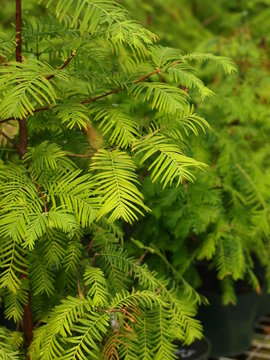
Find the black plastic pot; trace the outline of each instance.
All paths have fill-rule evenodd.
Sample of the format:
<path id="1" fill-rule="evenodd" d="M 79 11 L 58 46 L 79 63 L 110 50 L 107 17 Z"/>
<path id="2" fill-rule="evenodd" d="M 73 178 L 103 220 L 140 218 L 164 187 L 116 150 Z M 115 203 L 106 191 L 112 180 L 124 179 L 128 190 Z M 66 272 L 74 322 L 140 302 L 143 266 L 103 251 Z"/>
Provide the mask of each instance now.
<path id="1" fill-rule="evenodd" d="M 266 315 L 270 314 L 270 295 L 267 291 L 267 290 L 266 286 L 263 286 L 261 290 L 261 294 L 259 295 L 258 296 L 258 307 L 256 317 L 258 318 L 262 316 L 266 316 Z"/>
<path id="2" fill-rule="evenodd" d="M 176 341 L 175 344 L 179 346 L 175 352 L 175 355 L 179 358 L 177 359 L 186 360 L 207 360 L 210 354 L 210 352 L 211 346 L 209 341 L 205 338 L 202 339 L 194 341 L 191 345 L 187 346 L 188 345 L 182 345 L 181 342 Z"/>
<path id="3" fill-rule="evenodd" d="M 258 262 L 255 266 L 255 271 L 261 285 L 261 293 L 262 294 L 258 295 L 259 299 L 259 303 L 257 313 L 257 319 L 258 317 L 266 315 L 270 313 L 270 295 L 267 290 L 267 281 L 265 275 L 265 268 L 261 265 Z"/>
<path id="4" fill-rule="evenodd" d="M 203 293 L 208 298 L 210 305 L 202 307 L 201 308 L 199 316 L 204 328 L 204 333 L 211 343 L 211 356 L 217 357 L 237 355 L 242 353 L 250 346 L 253 332 L 253 327 L 256 316 L 259 300 L 259 298 L 256 293 L 250 292 L 238 295 L 238 300 L 237 305 L 233 305 L 223 306 L 222 304 L 220 295 L 212 293 Z"/>

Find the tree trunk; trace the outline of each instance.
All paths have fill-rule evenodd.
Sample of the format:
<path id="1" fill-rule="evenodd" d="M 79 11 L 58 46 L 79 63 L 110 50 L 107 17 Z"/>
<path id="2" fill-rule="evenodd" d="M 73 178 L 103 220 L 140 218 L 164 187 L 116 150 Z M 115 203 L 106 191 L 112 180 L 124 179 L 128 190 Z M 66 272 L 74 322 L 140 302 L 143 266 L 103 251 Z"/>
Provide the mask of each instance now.
<path id="1" fill-rule="evenodd" d="M 22 0 L 16 0 L 16 61 L 18 62 L 22 62 L 22 36 L 21 32 L 22 12 Z M 20 159 L 22 159 L 27 150 L 27 130 L 26 119 L 21 119 L 19 122 L 20 139 L 19 148 L 19 155 Z"/>

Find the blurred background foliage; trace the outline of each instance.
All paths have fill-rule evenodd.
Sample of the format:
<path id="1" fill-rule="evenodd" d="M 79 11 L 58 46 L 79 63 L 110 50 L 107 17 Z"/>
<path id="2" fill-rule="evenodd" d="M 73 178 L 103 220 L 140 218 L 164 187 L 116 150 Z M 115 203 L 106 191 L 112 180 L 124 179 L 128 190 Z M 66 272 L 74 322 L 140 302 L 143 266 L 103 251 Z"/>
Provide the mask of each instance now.
<path id="1" fill-rule="evenodd" d="M 257 260 L 264 265 L 269 284 L 270 187 L 270 149 L 269 145 L 270 125 L 270 21 L 270 0 L 219 0 L 167 1 L 153 0 L 146 3 L 134 0 L 128 0 L 121 2 L 129 7 L 134 16 L 157 34 L 165 46 L 180 48 L 184 52 L 198 51 L 231 57 L 238 66 L 238 74 L 228 77 L 213 72 L 211 65 L 203 66 L 199 69 L 204 81 L 217 95 L 205 103 L 191 93 L 194 102 L 209 122 L 212 128 L 204 138 L 189 140 L 188 147 L 195 157 L 207 163 L 209 167 L 205 174 L 199 174 L 194 184 L 185 184 L 178 189 L 169 189 L 164 192 L 145 181 L 144 192 L 148 203 L 153 210 L 152 214 L 137 227 L 134 236 L 141 239 L 144 243 L 153 243 L 166 254 L 178 273 L 182 274 L 197 287 L 200 283 L 200 279 L 192 264 L 207 260 L 211 269 L 215 269 L 223 294 L 223 304 L 233 303 L 237 302 L 233 284 L 240 279 L 247 281 L 254 290 L 259 291 L 260 286 L 254 266 Z M 160 265 L 160 260 L 154 256 L 153 263 Z"/>

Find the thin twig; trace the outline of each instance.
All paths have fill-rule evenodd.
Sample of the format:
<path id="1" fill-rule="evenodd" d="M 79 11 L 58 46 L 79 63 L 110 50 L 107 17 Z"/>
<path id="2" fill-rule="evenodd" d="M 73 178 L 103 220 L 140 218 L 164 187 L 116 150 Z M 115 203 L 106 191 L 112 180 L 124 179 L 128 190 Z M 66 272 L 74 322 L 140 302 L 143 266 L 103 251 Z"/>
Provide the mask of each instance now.
<path id="1" fill-rule="evenodd" d="M 86 104 L 91 103 L 108 96 L 119 92 L 123 89 L 119 88 L 117 88 L 103 94 L 99 95 L 95 97 L 90 98 L 79 101 L 80 104 Z M 146 75 L 145 75 L 134 81 L 134 84 L 137 84 L 146 80 L 152 76 L 156 74 L 160 73 L 161 69 L 157 68 L 156 70 Z M 47 106 L 45 107 L 44 107 L 33 110 L 33 113 L 50 110 L 55 108 L 57 106 L 51 106 L 53 107 Z M 9 118 L 0 120 L 0 123 L 4 123 L 11 120 L 15 120 L 14 116 Z M 176 65 L 176 62 L 171 65 L 172 66 Z M 69 62 L 71 60 L 70 58 Z"/>
<path id="2" fill-rule="evenodd" d="M 4 137 L 10 142 L 17 148 L 18 147 L 15 141 L 11 138 L 5 133 L 1 130 L 0 131 L 0 135 L 2 135 Z"/>
<path id="3" fill-rule="evenodd" d="M 59 67 L 58 68 L 57 70 L 60 71 L 64 69 L 66 67 L 76 54 L 76 51 L 72 51 L 71 54 L 63 64 Z M 55 77 L 55 74 L 52 74 L 48 76 L 47 75 L 46 79 L 49 80 Z"/>
<path id="4" fill-rule="evenodd" d="M 126 314 L 127 314 L 128 310 L 134 310 L 134 308 L 132 307 L 125 307 L 121 308 L 117 308 L 113 309 L 114 308 L 106 309 L 100 308 L 96 308 L 94 309 L 98 312 L 111 313 L 115 313 L 120 312 Z"/>
<path id="5" fill-rule="evenodd" d="M 80 285 L 79 274 L 78 267 L 76 267 L 77 282 L 77 287 L 79 299 L 83 298 L 82 297 L 81 288 L 80 290 Z"/>
<path id="6" fill-rule="evenodd" d="M 95 263 L 96 259 L 97 256 L 101 256 L 100 255 L 99 253 L 95 253 L 91 262 L 91 266 L 93 267 Z"/>
<path id="7" fill-rule="evenodd" d="M 87 253 L 89 253 L 93 246 L 95 239 L 96 238 L 93 238 L 90 243 L 87 249 Z"/>
<path id="8" fill-rule="evenodd" d="M 0 55 L 0 59 L 2 63 L 3 66 L 8 66 L 8 65 L 4 57 Z"/>
<path id="9" fill-rule="evenodd" d="M 145 75 L 134 81 L 134 85 L 135 84 L 142 82 L 146 80 L 152 76 L 161 72 L 161 70 L 162 69 L 158 68 L 156 70 L 146 75 Z"/>
<path id="10" fill-rule="evenodd" d="M 117 88 L 101 95 L 97 96 L 96 97 L 87 99 L 80 101 L 80 104 L 85 104 L 93 102 L 105 97 L 109 96 L 109 95 L 117 93 L 122 89 L 119 88 Z"/>
<path id="11" fill-rule="evenodd" d="M 80 154 L 70 153 L 66 153 L 65 156 L 72 157 L 80 157 L 82 158 L 89 157 L 93 156 L 93 152 L 92 154 Z"/>
<path id="12" fill-rule="evenodd" d="M 190 199 L 188 189 L 188 184 L 186 180 L 187 179 L 183 179 L 183 184 L 185 189 L 187 200 L 187 207 L 190 208 Z"/>
<path id="13" fill-rule="evenodd" d="M 148 253 L 148 250 L 145 250 L 143 254 L 137 259 L 136 264 L 140 264 Z M 123 280 L 131 275 L 132 270 L 130 270 L 122 280 Z"/>
<path id="14" fill-rule="evenodd" d="M 37 182 L 35 180 L 35 183 L 39 193 L 40 193 L 43 203 L 44 207 L 44 211 L 47 216 L 47 207 L 44 195 L 41 190 Z"/>

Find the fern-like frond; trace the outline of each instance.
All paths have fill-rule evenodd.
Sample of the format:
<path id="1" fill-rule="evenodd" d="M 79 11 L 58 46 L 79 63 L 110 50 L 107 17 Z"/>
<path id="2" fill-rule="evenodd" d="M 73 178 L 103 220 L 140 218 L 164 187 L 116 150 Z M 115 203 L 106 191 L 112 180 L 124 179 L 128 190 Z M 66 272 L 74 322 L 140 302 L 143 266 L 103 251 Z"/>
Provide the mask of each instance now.
<path id="1" fill-rule="evenodd" d="M 103 216 L 110 214 L 108 220 L 112 222 L 120 218 L 130 223 L 138 218 L 137 214 L 143 214 L 142 209 L 148 211 L 148 209 L 143 202 L 143 197 L 136 185 L 138 182 L 135 172 L 135 165 L 130 157 L 124 152 L 117 150 L 107 151 L 109 150 L 99 150 L 93 158 L 93 161 L 91 165 L 91 170 L 96 172 L 93 178 L 96 184 L 96 193 L 101 196 L 101 207 L 96 218 L 100 219 Z"/>
<path id="2" fill-rule="evenodd" d="M 177 187 L 183 179 L 187 179 L 193 181 L 194 177 L 189 168 L 204 168 L 206 164 L 204 164 L 184 155 L 180 149 L 175 145 L 171 143 L 163 136 L 152 132 L 139 141 L 136 141 L 133 146 L 133 150 L 138 154 L 142 153 L 143 155 L 139 162 L 142 164 L 148 160 L 153 158 L 152 162 L 148 168 L 149 171 L 152 170 L 151 178 L 153 182 L 157 181 L 159 179 L 164 188 L 169 184 L 171 185 L 175 179 L 177 182 Z"/>
<path id="3" fill-rule="evenodd" d="M 7 293 L 4 299 L 5 308 L 5 312 L 4 313 L 6 318 L 9 319 L 13 319 L 14 323 L 17 323 L 23 319 L 24 309 L 24 305 L 27 303 L 28 299 L 28 293 L 29 287 L 27 279 L 23 279 L 21 282 L 20 286 L 16 293 L 9 291 L 7 291 Z"/>
<path id="4" fill-rule="evenodd" d="M 232 276 L 225 276 L 221 282 L 220 284 L 222 292 L 222 301 L 223 305 L 230 305 L 228 304 L 236 305 L 237 301 L 237 295 L 236 295 L 234 287 L 234 283 L 231 277 Z"/>
<path id="5" fill-rule="evenodd" d="M 73 330 L 77 335 L 66 339 L 66 343 L 74 346 L 66 350 L 61 358 L 64 360 L 74 360 L 78 359 L 83 360 L 88 360 L 90 356 L 90 358 L 94 360 L 100 359 L 99 355 L 99 351 L 98 344 L 102 341 L 103 337 L 109 329 L 109 322 L 110 316 L 108 312 L 97 312 L 91 311 L 91 313 L 85 315 L 85 318 L 80 320 L 78 324 L 73 326 Z"/>
<path id="6" fill-rule="evenodd" d="M 79 39 L 80 33 L 76 26 L 71 27 L 72 21 L 70 17 L 66 16 L 63 18 L 61 24 L 54 16 L 50 15 L 45 18 L 40 19 L 35 16 L 24 19 L 22 23 L 22 34 L 25 44 L 27 44 L 31 41 L 36 41 L 40 42 L 46 40 L 51 40 L 57 38 L 69 37 L 69 39 L 74 37 Z"/>
<path id="7" fill-rule="evenodd" d="M 0 266 L 1 270 L 0 277 L 0 288 L 8 288 L 8 290 L 16 294 L 22 283 L 21 276 L 27 274 L 25 270 L 27 267 L 27 262 L 24 256 L 22 256 L 20 247 L 15 241 L 11 241 L 11 239 L 6 239 L 1 241 L 0 248 Z"/>
<path id="8" fill-rule="evenodd" d="M 79 359 L 86 360 L 90 357 L 93 359 L 99 359 L 98 343 L 102 341 L 103 337 L 109 330 L 109 324 L 110 314 L 116 312 L 124 312 L 122 313 L 130 312 L 130 317 L 135 319 L 140 309 L 151 309 L 155 303 L 160 303 L 159 298 L 156 294 L 146 290 L 141 291 L 137 291 L 117 293 L 108 306 L 107 310 L 99 309 L 95 311 L 92 310 L 85 315 L 84 319 L 79 319 L 78 324 L 73 325 L 72 330 L 77 334 L 75 337 L 66 339 L 66 343 L 74 346 L 65 351 L 62 358 L 66 360 L 69 359 Z M 134 311 L 135 317 L 131 316 Z"/>
<path id="9" fill-rule="evenodd" d="M 178 49 L 168 47 L 164 47 L 159 45 L 156 45 L 151 47 L 151 56 L 154 63 L 158 68 L 163 68 L 165 65 L 170 64 L 175 61 L 181 58 L 183 54 L 181 53 L 183 52 Z"/>
<path id="10" fill-rule="evenodd" d="M 191 298 L 181 298 L 179 289 L 173 287 L 169 290 L 169 285 L 167 280 L 159 279 L 156 272 L 149 270 L 146 264 L 142 265 L 132 258 L 128 256 L 124 250 L 118 246 L 111 246 L 100 252 L 99 256 L 105 260 L 102 264 L 107 274 L 109 275 L 112 268 L 114 272 L 119 273 L 119 280 L 123 281 L 129 277 L 134 277 L 142 288 L 150 290 L 154 293 L 158 292 L 161 294 L 162 300 L 169 304 L 172 317 L 171 323 L 175 336 L 183 341 L 190 343 L 201 336 L 201 332 L 202 328 L 199 322 L 193 318 L 196 312 L 194 305 L 194 299 L 192 302 Z M 186 295 L 186 290 L 182 287 L 182 292 Z"/>
<path id="11" fill-rule="evenodd" d="M 11 344 L 9 340 L 12 334 L 10 331 L 3 327 L 0 327 L 0 358 L 3 360 L 20 360 L 21 358 L 20 354 L 18 350 L 18 346 L 15 345 L 17 344 Z"/>
<path id="12" fill-rule="evenodd" d="M 30 261 L 31 265 L 30 274 L 30 282 L 32 291 L 34 296 L 45 293 L 48 297 L 54 294 L 55 289 L 54 285 L 55 281 L 55 277 L 53 272 L 48 269 L 47 265 L 44 261 L 43 257 L 37 251 L 33 250 L 30 255 Z"/>
<path id="13" fill-rule="evenodd" d="M 94 109 L 94 121 L 99 122 L 99 127 L 101 130 L 103 136 L 107 136 L 111 145 L 116 145 L 121 148 L 125 148 L 129 147 L 134 139 L 139 136 L 138 125 L 133 117 L 126 113 L 121 108 L 114 106 L 109 107 L 105 107 Z"/>
<path id="14" fill-rule="evenodd" d="M 243 251 L 242 245 L 237 237 L 234 237 L 230 235 L 226 235 L 220 237 L 217 245 L 215 257 L 215 261 L 218 271 L 218 275 L 217 275 L 220 280 L 224 279 L 227 276 L 232 276 L 233 279 L 236 280 L 243 278 L 243 274 L 245 273 L 246 267 L 245 259 Z"/>
<path id="15" fill-rule="evenodd" d="M 148 101 L 152 101 L 152 109 L 156 109 L 163 112 L 167 114 L 174 114 L 179 111 L 184 111 L 187 104 L 187 93 L 181 89 L 175 86 L 169 84 L 156 82 L 144 82 L 132 85 L 129 90 L 129 93 L 134 95 L 135 99 L 141 98 L 143 102 Z"/>
<path id="16" fill-rule="evenodd" d="M 28 115 L 32 115 L 36 104 L 40 106 L 54 104 L 57 97 L 55 89 L 53 86 L 52 82 L 47 79 L 47 75 L 54 74 L 54 79 L 59 77 L 63 81 L 67 80 L 64 73 L 53 69 L 52 67 L 47 64 L 33 60 L 29 60 L 25 63 L 10 62 L 9 66 L 1 67 L 0 70 L 0 89 L 4 95 L 0 104 L 0 116 L 4 118 L 14 117 L 15 118 L 22 119 Z"/>
<path id="17" fill-rule="evenodd" d="M 182 56 L 182 61 L 193 61 L 193 60 L 201 62 L 208 61 L 213 62 L 216 66 L 221 66 L 225 73 L 230 74 L 236 73 L 237 71 L 237 67 L 235 63 L 229 58 L 212 54 L 204 53 L 190 53 L 192 54 L 187 54 Z"/>
<path id="18" fill-rule="evenodd" d="M 108 286 L 107 281 L 102 270 L 99 268 L 91 266 L 87 266 L 84 273 L 84 280 L 86 288 L 86 293 L 92 300 L 93 305 L 98 306 L 105 306 L 108 302 L 108 295 L 109 297 Z"/>
<path id="19" fill-rule="evenodd" d="M 74 129 L 72 128 L 77 127 L 81 130 L 87 128 L 87 124 L 91 123 L 90 122 L 88 109 L 82 104 L 69 101 L 56 106 L 54 110 L 56 114 L 57 118 L 59 118 L 61 122 L 61 123 L 66 124 L 66 126 L 70 129 Z"/>
<path id="20" fill-rule="evenodd" d="M 13 55 L 13 51 L 15 43 L 15 40 L 6 34 L 2 33 L 0 33 L 0 56 L 6 61 L 8 61 L 11 56 Z"/>
<path id="21" fill-rule="evenodd" d="M 67 236 L 63 233 L 58 230 L 51 229 L 47 229 L 46 233 L 44 237 L 40 239 L 39 244 L 40 248 L 44 255 L 44 260 L 47 265 L 49 269 L 55 268 L 58 269 L 62 267 L 62 262 L 66 255 L 67 247 L 66 249 L 67 241 Z"/>
<path id="22" fill-rule="evenodd" d="M 30 148 L 24 157 L 24 164 L 30 164 L 29 167 L 30 171 L 34 177 L 38 177 L 46 171 L 55 171 L 56 169 L 60 169 L 71 170 L 76 168 L 76 166 L 70 159 L 65 156 L 66 152 L 62 150 L 58 145 L 45 141 L 33 148 Z"/>
<path id="23" fill-rule="evenodd" d="M 44 185 L 47 190 L 47 195 L 55 209 L 60 205 L 65 211 L 75 215 L 79 223 L 84 227 L 88 226 L 95 220 L 98 203 L 98 198 L 94 197 L 94 184 L 93 186 L 94 179 L 89 175 L 80 175 L 81 170 L 75 170 L 73 171 L 59 171 L 55 176 L 52 181 L 47 181 Z"/>
<path id="24" fill-rule="evenodd" d="M 194 106 L 187 106 L 184 112 L 179 112 L 179 114 L 171 116 L 162 116 L 156 120 L 156 125 L 154 121 L 152 126 L 154 130 L 160 129 L 159 133 L 164 134 L 173 139 L 179 140 L 184 140 L 184 133 L 187 138 L 190 134 L 190 132 L 198 136 L 199 134 L 199 130 L 202 130 L 205 134 L 206 130 L 210 128 L 210 126 L 206 120 L 194 112 Z"/>
<path id="25" fill-rule="evenodd" d="M 106 0 L 80 0 L 76 3 L 72 0 L 58 0 L 56 4 L 55 9 L 57 15 L 61 21 L 68 13 L 73 14 L 73 23 L 70 25 L 74 26 L 80 19 L 79 28 L 82 34 L 84 32 L 94 34 L 101 29 L 105 31 L 107 36 L 111 41 L 113 43 L 124 43 L 137 49 L 145 50 L 146 45 L 150 45 L 157 38 L 151 32 L 145 29 L 138 23 L 131 18 L 127 10 L 115 2 Z M 52 0 L 46 0 L 48 6 L 54 3 Z"/>
<path id="26" fill-rule="evenodd" d="M 67 245 L 65 256 L 63 260 L 63 264 L 66 271 L 66 272 L 71 271 L 76 271 L 76 267 L 80 260 L 81 260 L 82 256 L 83 247 L 79 237 L 75 236 L 74 238 L 69 239 L 69 241 Z"/>
<path id="27" fill-rule="evenodd" d="M 167 72 L 171 80 L 182 85 L 189 89 L 193 88 L 199 91 L 200 95 L 203 100 L 207 97 L 213 96 L 214 92 L 205 86 L 201 79 L 199 78 L 191 72 L 193 70 L 185 63 L 180 63 L 175 65 L 168 68 Z"/>
<path id="28" fill-rule="evenodd" d="M 69 296 L 59 305 L 55 308 L 49 316 L 48 321 L 49 325 L 45 324 L 35 331 L 33 341 L 29 349 L 29 355 L 31 360 L 35 360 L 39 359 L 46 360 L 60 357 L 64 350 L 58 340 L 58 336 L 67 337 L 67 335 L 71 335 L 71 329 L 73 325 L 78 319 L 83 317 L 85 313 L 85 307 L 87 304 L 86 300 L 76 298 Z"/>
<path id="29" fill-rule="evenodd" d="M 156 323 L 155 326 L 156 330 L 153 334 L 152 340 L 154 345 L 155 360 L 174 360 L 175 358 L 174 351 L 176 347 L 172 342 L 174 338 L 175 334 L 173 332 L 174 329 L 171 326 L 171 322 L 173 315 L 169 311 L 165 311 L 163 306 L 159 305 L 152 315 L 152 324 Z"/>

